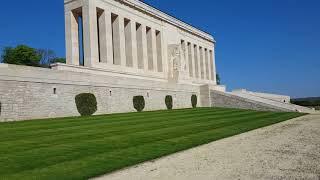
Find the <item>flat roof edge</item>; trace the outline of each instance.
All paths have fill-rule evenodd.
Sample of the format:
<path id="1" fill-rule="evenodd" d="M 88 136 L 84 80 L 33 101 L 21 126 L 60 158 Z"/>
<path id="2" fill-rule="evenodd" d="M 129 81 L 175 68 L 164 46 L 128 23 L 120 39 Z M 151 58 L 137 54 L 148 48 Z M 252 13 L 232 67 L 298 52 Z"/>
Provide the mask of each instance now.
<path id="1" fill-rule="evenodd" d="M 139 0 L 114 0 L 125 4 L 137 9 L 148 13 L 162 20 L 179 28 L 187 31 L 198 36 L 211 42 L 214 43 L 216 42 L 214 38 L 211 34 L 193 26 L 179 19 L 152 6 L 146 3 Z M 67 4 L 77 0 L 64 0 L 64 3 Z"/>
<path id="2" fill-rule="evenodd" d="M 146 3 L 139 0 L 119 0 L 117 1 L 122 1 L 127 3 L 130 4 L 135 7 L 143 10 L 165 21 L 178 27 L 186 30 L 196 34 L 210 41 L 215 42 L 215 40 L 213 36 L 209 33 L 204 31 L 189 24 L 181 20 L 150 5 Z"/>

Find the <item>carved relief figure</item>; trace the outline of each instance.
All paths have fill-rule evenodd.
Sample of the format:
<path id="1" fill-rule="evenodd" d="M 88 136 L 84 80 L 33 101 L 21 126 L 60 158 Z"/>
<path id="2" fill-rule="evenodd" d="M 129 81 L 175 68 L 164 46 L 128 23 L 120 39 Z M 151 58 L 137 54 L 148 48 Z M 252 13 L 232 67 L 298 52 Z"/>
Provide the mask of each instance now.
<path id="1" fill-rule="evenodd" d="M 179 78 L 179 72 L 181 71 L 180 54 L 180 49 L 179 45 L 173 44 L 175 45 L 169 45 L 168 47 L 169 61 L 168 66 L 169 64 L 169 75 L 168 77 L 171 82 L 177 82 Z"/>
<path id="2" fill-rule="evenodd" d="M 181 47 L 181 71 L 186 71 L 187 70 L 186 65 L 186 48 L 182 46 Z"/>

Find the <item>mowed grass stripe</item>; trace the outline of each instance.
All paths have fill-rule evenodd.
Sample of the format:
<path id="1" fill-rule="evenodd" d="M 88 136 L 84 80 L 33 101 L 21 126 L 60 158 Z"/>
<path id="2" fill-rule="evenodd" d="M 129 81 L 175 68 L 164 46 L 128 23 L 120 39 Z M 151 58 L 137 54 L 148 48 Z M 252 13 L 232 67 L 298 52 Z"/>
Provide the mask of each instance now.
<path id="1" fill-rule="evenodd" d="M 76 134 L 69 134 L 73 137 L 66 137 L 62 134 L 56 135 L 51 135 L 43 138 L 39 137 L 34 137 L 34 139 L 27 141 L 28 140 L 23 141 L 23 140 L 13 142 L 1 143 L 0 150 L 0 154 L 6 154 L 9 152 L 13 151 L 16 153 L 22 151 L 30 150 L 35 148 L 39 149 L 42 148 L 55 146 L 60 144 L 64 145 L 68 143 L 74 142 L 74 139 L 79 139 L 79 143 L 89 139 L 95 138 L 95 139 L 115 136 L 116 135 L 132 135 L 129 133 L 137 133 L 145 131 L 149 129 L 154 130 L 169 127 L 179 126 L 181 124 L 185 125 L 190 123 L 191 124 L 195 121 L 200 121 L 199 117 L 205 116 L 202 114 L 196 118 L 193 117 L 189 118 L 179 119 L 175 120 L 169 119 L 168 122 L 156 124 L 146 125 L 137 124 L 136 126 L 131 128 L 121 127 L 109 129 L 109 131 L 100 131 L 102 132 L 97 131 L 83 135 L 83 133 L 79 132 Z M 257 114 L 257 112 L 243 112 L 243 111 L 236 114 L 232 113 L 228 113 L 227 115 L 219 116 L 208 116 L 212 119 L 215 118 L 216 122 L 220 119 L 229 118 L 233 117 L 248 116 L 251 114 Z M 57 136 L 62 137 L 61 139 L 57 139 Z M 20 146 L 16 146 L 17 143 Z"/>
<path id="2" fill-rule="evenodd" d="M 168 116 L 156 117 L 151 117 L 149 118 L 145 117 L 138 119 L 131 117 L 127 117 L 125 120 L 127 121 L 122 121 L 122 119 L 112 119 L 114 118 L 106 119 L 102 119 L 95 123 L 82 121 L 83 125 L 81 126 L 82 125 L 73 126 L 66 124 L 61 127 L 57 128 L 36 129 L 26 129 L 18 131 L 14 131 L 14 134 L 8 134 L 11 132 L 3 132 L 7 134 L 7 136 L 1 136 L 0 139 L 2 141 L 4 141 L 9 138 L 19 138 L 19 136 L 23 137 L 24 138 L 28 136 L 29 135 L 36 135 L 34 136 L 46 135 L 40 133 L 51 133 L 55 132 L 64 133 L 64 131 L 68 131 L 71 130 L 95 128 L 98 126 L 100 127 L 104 125 L 109 125 L 113 127 L 117 125 L 119 126 L 135 124 L 140 122 L 147 123 L 148 121 L 153 122 L 156 120 L 156 122 L 163 118 Z M 188 116 L 192 114 L 193 113 L 177 113 L 170 115 L 170 117 Z M 222 114 L 226 112 L 224 111 L 211 111 L 207 110 L 205 111 L 201 111 L 201 114 L 210 112 L 215 112 L 218 114 Z M 238 110 L 237 110 L 233 110 L 229 112 L 242 112 Z M 38 131 L 33 131 L 33 130 L 37 130 Z"/>
<path id="3" fill-rule="evenodd" d="M 34 132 L 30 132 L 29 134 L 25 133 L 18 133 L 14 135 L 7 137 L 0 138 L 1 141 L 0 146 L 0 153 L 2 145 L 17 143 L 17 141 L 21 141 L 20 143 L 29 142 L 28 139 L 34 140 L 38 143 L 47 138 L 45 137 L 53 138 L 61 136 L 64 138 L 68 138 L 68 135 L 70 135 L 70 138 L 80 135 L 80 134 L 85 135 L 97 134 L 97 127 L 100 131 L 102 129 L 106 132 L 116 133 L 119 132 L 124 133 L 127 128 L 129 130 L 138 126 L 142 126 L 147 127 L 151 126 L 151 129 L 155 125 L 159 125 L 162 123 L 178 123 L 183 121 L 187 121 L 195 115 L 191 114 L 183 114 L 183 115 L 167 117 L 162 117 L 155 121 L 137 122 L 133 120 L 133 121 L 124 125 L 125 124 L 107 124 L 102 126 L 100 125 L 96 125 L 92 127 L 78 128 L 74 128 L 72 127 L 64 130 L 63 132 L 59 131 L 47 131 L 40 133 L 38 131 Z M 225 112 L 221 112 L 217 113 L 208 111 L 210 112 L 202 113 L 201 112 L 201 116 L 207 116 L 211 118 L 217 118 L 221 116 L 225 116 L 226 114 Z M 231 111 L 226 115 L 234 115 L 246 113 L 257 113 L 255 112 Z M 52 140 L 54 139 L 49 139 Z"/>
<path id="4" fill-rule="evenodd" d="M 155 111 L 156 115 L 155 116 L 147 117 L 149 116 L 144 116 L 139 113 L 141 115 L 136 117 L 135 116 L 113 117 L 114 116 L 106 117 L 100 117 L 96 119 L 93 119 L 85 121 L 81 120 L 84 117 L 79 117 L 78 116 L 79 120 L 77 124 L 67 123 L 60 123 L 59 126 L 52 126 L 48 123 L 47 128 L 42 129 L 42 127 L 38 127 L 34 126 L 31 128 L 24 128 L 18 127 L 15 129 L 11 128 L 7 131 L 3 130 L 4 133 L 9 133 L 13 131 L 16 134 L 20 132 L 22 133 L 31 132 L 33 131 L 31 130 L 37 130 L 41 132 L 47 132 L 58 130 L 62 130 L 66 129 L 70 127 L 72 128 L 76 128 L 80 126 L 85 127 L 97 125 L 108 124 L 112 125 L 113 123 L 121 125 L 130 122 L 140 122 L 151 121 L 160 117 L 165 117 L 166 115 L 161 116 L 156 112 Z M 166 114 L 171 116 L 169 117 L 181 115 L 185 115 L 186 113 L 187 112 L 179 111 L 169 111 L 167 111 L 171 113 Z M 223 113 L 224 109 L 220 111 L 215 109 L 214 110 L 206 109 L 199 109 L 198 113 L 212 112 Z M 230 110 L 233 111 L 238 111 L 239 113 L 239 110 Z M 188 114 L 192 113 L 190 112 L 186 114 Z M 132 114 L 136 114 L 138 113 L 134 113 Z"/>
<path id="5" fill-rule="evenodd" d="M 74 141 L 74 139 L 68 139 L 68 141 L 64 140 L 65 141 L 60 141 L 56 142 L 59 144 L 52 143 L 50 144 L 51 141 L 46 144 L 42 147 L 38 145 L 34 146 L 30 145 L 23 145 L 23 147 L 20 143 L 19 146 L 12 145 L 11 147 L 1 148 L 2 150 L 2 154 L 4 155 L 10 152 L 13 152 L 19 156 L 23 157 L 23 155 L 27 155 L 28 154 L 28 150 L 32 150 L 31 152 L 34 153 L 38 154 L 38 152 L 42 154 L 41 151 L 47 152 L 51 154 L 50 149 L 55 149 L 60 146 L 64 148 L 71 147 L 69 148 L 73 147 L 74 152 L 75 151 L 75 147 L 80 144 L 80 145 L 84 143 L 84 140 L 89 141 L 88 143 L 94 139 L 97 141 L 100 139 L 104 140 L 102 142 L 104 145 L 104 141 L 117 137 L 121 137 L 123 136 L 125 140 L 127 136 L 130 137 L 141 132 L 161 130 L 161 129 L 170 127 L 171 129 L 175 129 L 175 126 L 171 125 L 168 125 L 164 124 L 166 125 L 160 127 L 154 128 L 143 128 L 139 129 L 139 128 L 130 132 L 124 133 L 126 132 L 115 134 L 104 134 L 100 135 L 88 136 L 88 138 L 76 138 L 80 140 L 78 141 Z M 220 122 L 218 117 L 216 118 L 214 122 L 214 123 L 218 124 Z M 248 112 L 244 112 L 243 111 L 242 116 L 249 116 Z M 193 120 L 196 121 L 201 121 L 200 116 Z M 234 115 L 234 117 L 239 118 L 241 114 L 236 114 L 238 115 Z M 184 123 L 183 123 L 184 126 L 188 124 Z M 231 118 L 230 114 L 227 116 Z M 18 153 L 22 151 L 21 155 Z M 219 119 L 223 119 L 225 117 L 223 117 Z M 97 143 L 96 146 L 98 146 Z M 48 149 L 43 149 L 46 148 Z"/>
<path id="6" fill-rule="evenodd" d="M 63 125 L 67 125 L 65 124 L 72 126 L 94 123 L 101 120 L 108 119 L 109 122 L 113 122 L 115 120 L 119 121 L 123 120 L 127 120 L 128 118 L 132 118 L 134 119 L 139 118 L 143 118 L 151 116 L 152 117 L 156 117 L 173 114 L 176 113 L 186 113 L 205 111 L 223 111 L 226 109 L 218 108 L 213 109 L 209 108 L 199 108 L 197 109 L 181 109 L 170 111 L 150 111 L 142 113 L 131 113 L 113 114 L 101 115 L 85 117 L 70 117 L 53 119 L 39 120 L 34 120 L 18 122 L 11 122 L 1 123 L 0 126 L 3 130 L 11 130 L 18 131 L 19 129 L 23 130 L 27 130 L 29 128 L 39 128 L 37 129 L 46 128 L 51 128 L 60 127 Z M 236 109 L 231 109 L 234 110 L 238 110 Z"/>
<path id="7" fill-rule="evenodd" d="M 244 130 L 249 130 L 282 121 L 299 115 L 286 114 L 281 115 L 283 116 L 264 118 L 257 121 L 245 121 L 242 123 L 198 133 L 191 133 L 186 136 L 164 140 L 125 149 L 118 151 L 110 152 L 88 157 L 73 161 L 66 162 L 43 168 L 19 173 L 12 176 L 5 176 L 8 178 L 17 179 L 28 176 L 41 178 L 42 179 L 84 179 L 107 172 L 123 167 L 141 162 L 146 160 L 156 158 L 171 153 L 215 140 L 232 135 L 240 133 Z"/>
<path id="8" fill-rule="evenodd" d="M 177 128 L 170 128 L 164 135 L 162 131 L 160 131 L 157 133 L 149 133 L 154 131 L 140 133 L 139 135 L 135 136 L 131 135 L 129 139 L 124 136 L 123 139 L 128 141 L 126 142 L 122 142 L 121 138 L 116 138 L 114 142 L 110 141 L 100 140 L 93 142 L 95 143 L 89 142 L 84 146 L 80 149 L 68 149 L 70 150 L 61 154 L 69 153 L 68 159 L 67 157 L 61 157 L 66 161 L 79 158 L 81 158 L 77 156 L 73 157 L 70 153 L 76 152 L 72 154 L 86 156 L 94 155 L 95 153 L 99 153 L 96 148 L 92 153 L 90 150 L 87 150 L 87 147 L 101 147 L 102 152 L 106 152 L 103 149 L 116 149 L 126 148 L 134 145 L 136 146 L 142 143 L 149 143 L 153 141 L 158 141 L 163 139 L 170 138 L 177 136 L 177 131 L 181 133 L 178 135 L 184 136 L 185 134 L 204 131 L 204 130 L 224 126 L 236 124 L 238 120 L 234 121 L 226 122 L 220 124 L 220 126 L 216 126 L 215 123 L 211 123 L 209 122 L 205 124 L 198 123 L 193 125 L 193 127 L 188 127 L 184 126 Z M 45 157 L 39 157 L 37 152 L 35 152 L 34 156 L 26 152 L 24 155 L 28 155 L 26 156 L 31 158 L 27 159 L 23 158 L 18 161 L 23 161 L 27 162 L 33 159 L 33 164 L 38 166 L 45 165 L 50 165 L 43 163 L 41 159 L 51 155 L 54 158 L 47 157 L 47 161 L 51 163 L 56 162 L 62 161 L 63 159 L 58 159 L 54 156 L 60 156 L 55 152 L 50 152 L 50 149 L 47 150 L 38 153 Z M 266 113 L 254 116 L 255 118 L 270 117 L 276 116 L 276 114 Z M 2 170 L 7 172 L 12 171 L 14 167 L 7 166 L 7 168 L 3 167 Z M 17 166 L 25 166 L 28 164 L 21 164 Z M 37 159 L 36 160 L 37 156 L 40 162 L 36 163 Z M 153 139 L 148 137 L 148 135 L 152 135 Z M 56 148 L 51 148 L 56 150 L 61 151 L 61 148 L 60 150 Z M 23 169 L 17 169 L 17 171 L 21 171 Z M 110 144 L 105 145 L 106 141 Z M 249 119 L 247 117 L 243 119 Z M 19 155 L 18 158 L 22 158 Z M 12 156 L 11 159 L 15 159 Z M 108 139 L 113 139 L 111 138 L 105 138 Z M 84 150 L 85 152 L 80 153 Z M 113 145 L 117 143 L 117 145 Z"/>
<path id="9" fill-rule="evenodd" d="M 88 149 L 88 143 L 78 142 L 77 143 L 79 147 L 79 144 L 81 149 L 74 149 L 77 147 L 76 144 L 69 144 L 69 148 L 64 145 L 56 147 L 52 147 L 45 149 L 36 149 L 30 152 L 26 151 L 19 154 L 15 153 L 10 157 L 7 156 L 6 158 L 16 161 L 19 157 L 21 162 L 28 162 L 32 160 L 34 165 L 37 160 L 38 160 L 40 165 L 41 164 L 42 164 L 43 157 L 47 159 L 47 161 L 52 155 L 54 157 L 52 161 L 56 161 L 60 160 L 56 157 L 59 156 L 63 156 L 60 158 L 67 158 L 62 155 L 67 154 L 70 156 L 68 158 L 72 157 L 72 154 L 81 154 L 80 151 L 85 151 L 85 153 L 89 153 Z M 118 137 L 119 141 L 114 141 L 116 142 L 109 141 L 109 144 L 104 144 L 107 142 L 96 139 L 95 141 L 89 142 L 92 144 L 89 147 L 103 147 L 106 149 L 112 149 L 115 147 L 111 147 L 118 144 L 125 143 L 126 146 L 120 146 L 123 148 L 131 144 L 132 146 L 133 141 L 137 140 L 142 143 L 143 138 L 147 138 L 147 140 L 151 141 L 152 139 L 148 138 L 149 137 L 145 135 L 146 132 L 142 133 L 140 133 L 140 137 L 131 135 L 130 136 L 126 135 L 123 135 Z M 153 133 L 154 138 L 159 138 L 156 136 L 161 136 L 162 133 L 167 133 L 170 129 L 173 133 L 178 129 L 174 127 L 171 128 L 168 128 L 167 131 L 164 131 L 157 134 Z M 10 163 L 6 162 L 8 169 L 14 170 L 13 169 L 15 168 L 11 167 L 8 167 Z M 6 172 L 6 170 L 3 166 L 2 170 Z M 111 137 L 107 138 L 104 139 L 115 139 Z M 133 140 L 127 138 L 129 137 L 133 137 L 133 138 Z M 24 164 L 20 164 L 17 166 L 24 166 Z M 120 140 L 122 136 L 124 140 Z M 29 159 L 24 158 L 29 156 Z M 196 127 L 195 125 L 192 127 Z M 127 142 L 122 142 L 125 141 Z"/>
<path id="10" fill-rule="evenodd" d="M 12 170 L 13 167 L 9 167 L 7 168 Z M 24 161 L 28 162 L 28 160 L 26 158 Z M 27 156 L 31 157 L 30 156 L 30 155 L 27 154 Z M 50 159 L 47 158 L 47 160 L 51 161 L 50 160 Z M 55 157 L 53 160 L 57 160 Z M 43 164 L 41 162 L 38 164 Z M 33 162 L 34 163 L 35 163 L 34 159 Z M 50 154 L 52 155 L 51 152 Z M 32 156 L 31 158 L 33 159 Z M 157 140 L 158 140 L 158 139 L 157 138 Z M 99 147 L 100 147 L 100 146 L 99 145 Z M 86 150 L 86 152 L 87 152 L 87 151 Z M 35 154 L 35 156 L 36 156 L 36 155 Z"/>

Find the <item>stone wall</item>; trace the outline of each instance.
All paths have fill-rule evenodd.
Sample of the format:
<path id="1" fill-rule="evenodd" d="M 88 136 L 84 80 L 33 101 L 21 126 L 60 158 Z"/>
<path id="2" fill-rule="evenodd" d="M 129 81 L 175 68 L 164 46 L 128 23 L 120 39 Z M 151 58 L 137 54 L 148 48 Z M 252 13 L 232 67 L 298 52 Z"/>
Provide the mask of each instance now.
<path id="1" fill-rule="evenodd" d="M 267 99 L 280 102 L 283 103 L 290 103 L 290 98 L 291 100 L 290 96 L 274 94 L 266 93 L 256 92 L 248 91 L 244 89 L 239 89 L 241 90 L 234 90 L 233 89 L 232 94 L 238 95 L 245 94 L 252 96 L 256 96 L 258 97 Z"/>
<path id="2" fill-rule="evenodd" d="M 236 108 L 241 109 L 248 109 L 260 111 L 288 111 L 288 110 L 280 108 L 259 102 L 237 96 L 230 94 L 222 92 L 216 91 L 211 91 L 211 105 L 214 107 Z"/>
<path id="3" fill-rule="evenodd" d="M 98 110 L 95 114 L 102 114 L 126 112 L 134 112 L 133 104 L 132 100 L 134 96 L 141 95 L 145 97 L 146 105 L 145 111 L 166 109 L 165 100 L 165 95 L 173 95 L 174 109 L 183 108 L 191 108 L 191 95 L 195 94 L 200 97 L 199 87 L 190 85 L 170 85 L 160 81 L 154 81 L 146 79 L 139 79 L 115 77 L 102 75 L 63 71 L 21 66 L 10 65 L 0 67 L 0 98 L 1 108 L 0 121 L 22 120 L 55 117 L 79 116 L 75 103 L 75 95 L 82 93 L 92 93 L 96 96 L 98 105 Z M 199 107 L 201 101 L 199 97 Z"/>
<path id="4" fill-rule="evenodd" d="M 74 85 L 57 84 L 11 81 L 0 81 L 0 99 L 2 106 L 0 118 L 1 121 L 30 119 L 56 117 L 79 116 L 74 99 L 77 94 L 84 93 L 91 93 L 96 96 L 98 105 L 98 110 L 95 114 L 102 114 L 126 112 L 134 112 L 132 100 L 133 96 L 142 95 L 145 97 L 146 105 L 145 111 L 166 109 L 165 102 L 165 95 L 173 95 L 174 108 L 191 108 L 191 100 L 190 100 L 192 93 L 168 91 L 164 90 L 150 90 L 106 87 L 96 86 Z M 55 87 L 56 94 L 54 94 L 54 89 Z"/>

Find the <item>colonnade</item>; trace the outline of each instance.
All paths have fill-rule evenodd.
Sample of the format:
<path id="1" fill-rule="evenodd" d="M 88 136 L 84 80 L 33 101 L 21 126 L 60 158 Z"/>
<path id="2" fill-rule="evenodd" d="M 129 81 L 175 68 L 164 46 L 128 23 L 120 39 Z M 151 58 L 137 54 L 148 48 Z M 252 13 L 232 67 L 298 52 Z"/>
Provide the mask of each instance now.
<path id="1" fill-rule="evenodd" d="M 181 40 L 181 48 L 183 52 L 184 57 L 182 57 L 186 62 L 186 69 L 189 74 L 189 77 L 196 79 L 206 80 L 210 80 L 215 81 L 216 71 L 215 65 L 215 61 L 214 48 L 209 48 L 200 46 L 195 43 L 188 42 L 184 40 Z"/>
<path id="2" fill-rule="evenodd" d="M 131 67 L 148 71 L 163 72 L 162 32 L 155 28 L 147 26 L 135 20 L 113 12 L 107 9 L 102 9 L 97 7 L 92 3 L 95 1 L 85 1 L 84 6 L 65 13 L 66 27 L 67 64 L 76 65 L 81 65 L 89 67 L 94 67 L 95 64 L 104 63 L 111 65 L 117 65 L 125 67 Z"/>
<path id="3" fill-rule="evenodd" d="M 146 71 L 157 72 L 164 72 L 163 49 L 163 32 L 159 29 L 144 24 L 137 19 L 125 16 L 118 12 L 112 12 L 112 9 L 104 9 L 96 6 L 95 1 L 83 1 L 81 7 L 69 10 L 65 12 L 66 30 L 66 34 L 67 64 L 74 65 L 80 65 L 88 67 L 98 67 L 102 63 L 112 66 L 129 67 Z M 190 79 L 208 80 L 215 81 L 215 56 L 214 47 L 207 47 L 196 44 L 198 43 L 181 40 L 181 48 L 184 52 L 184 59 L 186 63 L 186 69 L 188 72 Z"/>

